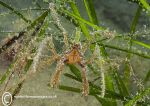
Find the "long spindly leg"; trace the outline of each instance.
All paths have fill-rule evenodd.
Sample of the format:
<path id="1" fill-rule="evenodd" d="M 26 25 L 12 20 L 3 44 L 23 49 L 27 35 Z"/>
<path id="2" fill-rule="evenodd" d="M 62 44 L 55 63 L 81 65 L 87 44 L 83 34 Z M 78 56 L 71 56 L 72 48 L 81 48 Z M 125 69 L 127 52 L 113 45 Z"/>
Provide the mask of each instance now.
<path id="1" fill-rule="evenodd" d="M 64 68 L 64 61 L 62 59 L 57 63 L 56 70 L 53 75 L 50 82 L 51 87 L 57 87 L 58 86 L 61 74 Z"/>
<path id="2" fill-rule="evenodd" d="M 88 80 L 86 76 L 86 68 L 84 63 L 79 63 L 80 67 L 81 65 L 82 70 L 81 74 L 82 78 L 82 89 L 83 91 L 82 92 L 83 96 L 88 96 L 89 92 L 89 85 Z"/>
<path id="3" fill-rule="evenodd" d="M 68 33 L 67 32 L 61 23 L 60 18 L 59 20 L 59 16 L 56 10 L 55 4 L 53 3 L 49 3 L 49 7 L 51 12 L 51 16 L 54 22 L 55 25 L 56 23 L 56 25 L 60 30 L 60 32 L 61 30 L 64 38 L 65 49 L 67 49 L 69 45 L 68 44 L 68 37 L 67 39 Z"/>
<path id="4" fill-rule="evenodd" d="M 84 46 L 81 46 L 81 50 L 80 50 L 82 54 L 83 55 L 84 55 L 86 51 L 87 51 L 90 46 L 90 42 L 87 42 L 82 44 Z"/>

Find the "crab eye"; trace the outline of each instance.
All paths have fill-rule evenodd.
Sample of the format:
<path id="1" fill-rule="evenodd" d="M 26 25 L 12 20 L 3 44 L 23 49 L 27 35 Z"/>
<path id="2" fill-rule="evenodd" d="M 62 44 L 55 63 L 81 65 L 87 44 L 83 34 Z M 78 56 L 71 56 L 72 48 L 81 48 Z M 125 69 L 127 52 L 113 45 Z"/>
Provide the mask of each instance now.
<path id="1" fill-rule="evenodd" d="M 80 45 L 79 44 L 75 44 L 73 48 L 76 49 L 80 49 Z"/>

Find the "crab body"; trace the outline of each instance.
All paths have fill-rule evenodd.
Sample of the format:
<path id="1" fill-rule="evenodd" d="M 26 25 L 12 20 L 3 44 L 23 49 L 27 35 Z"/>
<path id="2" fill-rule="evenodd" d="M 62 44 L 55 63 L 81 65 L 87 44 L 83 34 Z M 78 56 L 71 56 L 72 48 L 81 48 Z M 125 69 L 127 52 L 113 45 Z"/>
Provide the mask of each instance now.
<path id="1" fill-rule="evenodd" d="M 74 45 L 76 46 L 73 46 L 71 50 L 67 53 L 66 53 L 64 57 L 65 57 L 65 58 L 64 62 L 68 64 L 70 64 L 81 63 L 82 59 L 81 53 L 80 53 L 78 49 L 79 49 L 78 46 L 79 45 Z"/>
<path id="2" fill-rule="evenodd" d="M 70 51 L 65 53 L 64 56 L 63 55 L 57 64 L 56 69 L 56 70 L 52 77 L 51 82 L 51 87 L 56 87 L 58 86 L 61 73 L 63 70 L 65 64 L 79 64 L 77 65 L 81 66 L 82 70 L 81 74 L 82 78 L 83 87 L 81 88 L 83 88 L 82 92 L 84 96 L 87 96 L 89 93 L 89 86 L 88 81 L 86 75 L 86 71 L 85 62 L 84 62 L 81 54 L 79 50 L 80 48 L 81 47 L 77 44 L 73 45 L 71 50 Z"/>

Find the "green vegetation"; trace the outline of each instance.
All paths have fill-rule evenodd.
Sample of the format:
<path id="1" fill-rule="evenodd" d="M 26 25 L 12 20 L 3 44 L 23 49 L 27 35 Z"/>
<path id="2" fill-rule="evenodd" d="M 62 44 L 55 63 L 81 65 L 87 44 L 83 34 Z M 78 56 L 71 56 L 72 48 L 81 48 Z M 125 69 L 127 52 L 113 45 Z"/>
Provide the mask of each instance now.
<path id="1" fill-rule="evenodd" d="M 47 7 L 48 8 L 41 8 L 40 4 L 35 3 L 39 8 L 30 9 L 30 11 L 40 11 L 41 15 L 40 15 L 34 19 L 28 19 L 22 12 L 26 10 L 18 10 L 4 1 L 0 1 L 0 5 L 4 8 L 8 9 L 9 13 L 6 14 L 14 15 L 23 20 L 26 27 L 19 31 L 16 36 L 6 40 L 0 47 L 0 56 L 2 57 L 14 50 L 15 56 L 10 55 L 13 59 L 10 65 L 4 74 L 0 76 L 0 80 L 1 94 L 5 91 L 10 91 L 15 97 L 20 91 L 22 86 L 27 79 L 31 76 L 38 72 L 47 68 L 54 63 L 54 67 L 58 56 L 57 52 L 62 56 L 65 54 L 64 51 L 69 51 L 66 49 L 71 49 L 72 46 L 68 47 L 63 47 L 60 45 L 72 45 L 75 43 L 80 44 L 82 48 L 81 52 L 85 61 L 88 60 L 93 62 L 86 62 L 87 73 L 89 85 L 89 96 L 93 96 L 102 106 L 121 106 L 119 105 L 130 106 L 136 105 L 139 106 L 146 106 L 150 105 L 149 99 L 150 89 L 148 82 L 150 78 L 150 64 L 148 70 L 147 68 L 147 73 L 144 73 L 145 78 L 138 78 L 133 67 L 136 62 L 131 60 L 135 57 L 137 59 L 141 59 L 145 61 L 149 61 L 150 57 L 150 42 L 149 44 L 138 38 L 138 34 L 136 29 L 142 12 L 146 14 L 148 18 L 149 16 L 150 6 L 147 0 L 127 0 L 139 6 L 138 7 L 130 25 L 130 31 L 127 33 L 121 33 L 109 30 L 109 29 L 103 26 L 100 26 L 102 21 L 98 19 L 95 8 L 94 4 L 94 0 L 88 0 L 78 1 L 84 4 L 88 19 L 85 19 L 80 12 L 75 0 L 42 0 Z M 69 72 L 64 72 L 63 75 L 66 78 L 71 79 L 77 82 L 82 84 L 81 67 L 75 64 L 66 64 L 67 67 L 69 67 Z M 74 92 L 80 94 L 82 87 L 76 87 L 72 85 L 64 85 L 60 83 L 59 88 L 60 90 Z M 68 28 L 62 20 L 70 22 L 70 26 L 77 30 L 70 33 Z M 10 82 L 12 78 L 13 79 L 13 74 L 17 74 L 17 84 L 12 86 Z M 50 88 L 49 83 L 46 87 Z M 142 9 L 143 9 L 148 12 L 143 12 Z M 120 42 L 117 44 L 113 42 Z M 115 50 L 115 53 L 112 52 Z"/>

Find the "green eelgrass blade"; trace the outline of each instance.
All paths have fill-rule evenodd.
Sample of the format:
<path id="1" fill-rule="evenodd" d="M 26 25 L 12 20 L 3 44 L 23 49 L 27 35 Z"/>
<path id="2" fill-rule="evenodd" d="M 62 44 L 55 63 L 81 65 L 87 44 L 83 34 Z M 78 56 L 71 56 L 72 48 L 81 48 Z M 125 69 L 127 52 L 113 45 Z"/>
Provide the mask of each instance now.
<path id="1" fill-rule="evenodd" d="M 4 82 L 7 78 L 9 75 L 11 71 L 12 67 L 14 67 L 16 60 L 11 64 L 10 64 L 9 68 L 6 70 L 5 74 L 1 77 L 0 81 L 0 85 L 4 83 Z"/>
<path id="2" fill-rule="evenodd" d="M 25 65 L 24 71 L 27 72 L 29 69 L 33 61 L 34 60 L 30 59 L 27 61 L 26 67 Z"/>
<path id="3" fill-rule="evenodd" d="M 65 76 L 69 78 L 73 79 L 80 82 L 82 81 L 81 78 L 79 78 L 73 75 L 66 73 L 64 73 L 64 77 Z"/>
<path id="4" fill-rule="evenodd" d="M 143 7 L 149 12 L 150 12 L 150 6 L 148 2 L 147 4 L 147 0 L 139 0 Z"/>
<path id="5" fill-rule="evenodd" d="M 93 1 L 91 0 L 84 0 L 84 4 L 86 8 L 86 10 L 88 14 L 90 20 L 93 24 L 98 25 L 98 22 L 96 14 L 94 7 Z"/>
<path id="6" fill-rule="evenodd" d="M 99 45 L 100 47 L 100 53 L 102 57 L 106 59 L 107 57 L 108 59 L 108 54 L 107 53 L 104 45 Z"/>
<path id="7" fill-rule="evenodd" d="M 117 71 L 114 72 L 114 77 L 116 81 L 117 86 L 121 95 L 124 96 L 129 96 L 129 92 L 127 88 L 122 79 Z"/>
<path id="8" fill-rule="evenodd" d="M 35 28 L 33 27 L 39 23 L 39 22 L 43 21 L 48 14 L 49 11 L 48 10 L 43 13 L 30 24 L 26 29 L 27 31 L 31 29 L 31 28 Z"/>
<path id="9" fill-rule="evenodd" d="M 131 24 L 130 32 L 132 35 L 135 31 L 139 18 L 141 14 L 142 8 L 139 6 L 137 10 L 133 20 Z"/>
<path id="10" fill-rule="evenodd" d="M 131 69 L 130 66 L 129 61 L 125 61 L 123 71 L 124 69 L 124 75 L 123 80 L 126 86 L 126 87 L 128 90 L 129 92 L 129 88 L 130 76 Z"/>
<path id="11" fill-rule="evenodd" d="M 77 78 L 81 79 L 81 74 L 79 70 L 76 66 L 72 65 L 68 65 L 70 69 L 70 70 Z"/>
<path id="12" fill-rule="evenodd" d="M 145 90 L 138 93 L 138 95 L 137 95 L 130 100 L 124 105 L 126 106 L 131 106 L 135 105 L 138 101 L 145 97 L 149 94 L 150 94 L 150 88 L 149 88 L 145 89 Z"/>
<path id="13" fill-rule="evenodd" d="M 98 45 L 103 45 L 107 48 L 109 48 L 121 51 L 128 53 L 130 53 L 144 58 L 150 59 L 150 55 L 147 55 L 143 53 L 139 53 L 134 51 L 130 51 L 126 49 L 124 49 L 114 46 L 106 44 L 100 44 Z"/>
<path id="14" fill-rule="evenodd" d="M 137 44 L 146 48 L 150 49 L 150 45 L 136 40 L 132 40 L 133 43 Z"/>
<path id="15" fill-rule="evenodd" d="M 92 39 L 91 38 L 91 35 L 89 34 L 89 30 L 85 24 L 80 22 L 79 20 L 78 22 L 80 26 L 82 31 L 88 40 Z M 79 16 L 77 17 L 81 17 L 77 7 L 73 2 L 70 2 L 70 7 L 72 8 L 74 15 Z"/>
<path id="16" fill-rule="evenodd" d="M 111 98 L 107 99 L 109 98 L 103 98 L 96 95 L 94 95 L 97 100 L 103 105 L 101 106 L 113 106 L 109 104 L 111 102 L 113 104 L 117 102 L 113 99 Z"/>
<path id="17" fill-rule="evenodd" d="M 111 75 L 109 74 L 105 74 L 105 77 L 106 89 L 110 91 L 115 92 L 115 90 L 113 80 Z M 109 101 L 108 104 L 110 106 L 117 106 L 117 102 L 116 101 L 114 102 Z"/>
<path id="18" fill-rule="evenodd" d="M 60 85 L 59 88 L 60 89 L 64 90 L 69 91 L 80 93 L 81 91 L 81 89 L 73 87 L 66 86 L 62 85 Z"/>
<path id="19" fill-rule="evenodd" d="M 49 25 L 48 20 L 50 20 L 46 18 L 44 23 L 38 35 L 39 37 L 40 39 L 41 37 L 40 42 L 42 39 L 43 38 L 45 37 L 45 33 L 48 27 L 48 23 Z"/>
<path id="20" fill-rule="evenodd" d="M 131 42 L 139 45 L 145 48 L 147 48 L 150 49 L 150 45 L 141 41 L 139 41 L 135 39 L 131 39 L 131 37 L 130 36 L 126 36 L 126 35 L 120 35 L 115 37 L 114 39 L 118 39 L 120 38 L 128 42 L 131 40 Z M 106 38 L 106 39 L 99 40 L 93 43 L 98 43 L 102 41 L 109 40 Z M 126 37 L 125 36 L 126 36 Z M 125 38 L 124 37 L 125 37 Z"/>
<path id="21" fill-rule="evenodd" d="M 145 84 L 150 78 L 150 69 L 147 73 L 145 78 L 144 79 Z"/>
<path id="22" fill-rule="evenodd" d="M 132 41 L 133 35 L 135 32 L 138 21 L 142 10 L 142 8 L 140 6 L 138 7 L 132 22 L 130 28 L 130 35 L 129 46 L 129 50 L 132 50 Z M 127 58 L 130 59 L 131 55 L 132 54 L 128 53 Z M 129 76 L 125 76 L 127 77 Z M 130 78 L 128 78 L 128 79 L 129 79 Z"/>
<path id="23" fill-rule="evenodd" d="M 1 1 L 0 0 L 0 4 L 8 9 L 13 12 L 22 19 L 26 22 L 29 23 L 31 23 L 31 20 L 26 19 L 23 15 L 12 7 L 5 3 Z"/>
<path id="24" fill-rule="evenodd" d="M 104 30 L 105 28 L 98 26 L 80 17 L 66 10 L 63 10 L 61 11 L 68 15 L 80 21 L 81 22 L 86 24 L 97 30 Z"/>

